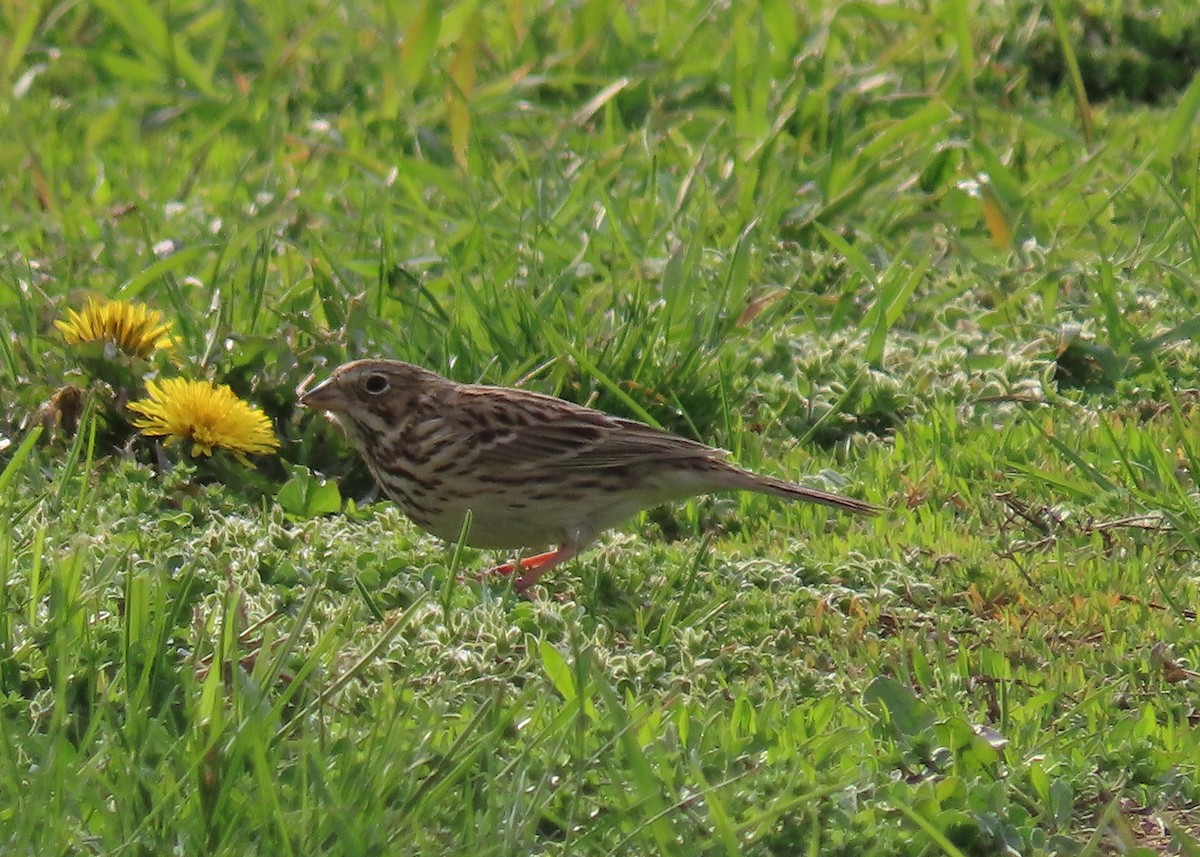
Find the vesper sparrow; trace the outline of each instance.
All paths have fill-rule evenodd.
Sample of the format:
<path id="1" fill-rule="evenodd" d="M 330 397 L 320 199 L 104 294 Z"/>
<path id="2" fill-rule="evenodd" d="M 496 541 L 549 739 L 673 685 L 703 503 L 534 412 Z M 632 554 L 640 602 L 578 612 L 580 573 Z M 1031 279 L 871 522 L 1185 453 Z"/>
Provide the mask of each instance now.
<path id="1" fill-rule="evenodd" d="M 418 366 L 394 360 L 374 359 L 350 362 L 336 369 L 330 378 L 300 396 L 300 404 L 329 414 L 359 451 L 381 488 L 423 529 L 445 540 L 457 540 L 468 510 L 472 516 L 466 543 L 478 548 L 519 549 L 557 545 L 557 549 L 501 565 L 492 571 L 507 574 L 519 569 L 514 589 L 523 593 L 548 570 L 577 554 L 602 532 L 648 507 L 711 492 L 744 490 L 819 503 L 855 513 L 872 514 L 881 510 L 869 503 L 746 471 L 725 461 L 725 452 L 665 431 L 545 395 L 512 388 L 457 383 Z"/>

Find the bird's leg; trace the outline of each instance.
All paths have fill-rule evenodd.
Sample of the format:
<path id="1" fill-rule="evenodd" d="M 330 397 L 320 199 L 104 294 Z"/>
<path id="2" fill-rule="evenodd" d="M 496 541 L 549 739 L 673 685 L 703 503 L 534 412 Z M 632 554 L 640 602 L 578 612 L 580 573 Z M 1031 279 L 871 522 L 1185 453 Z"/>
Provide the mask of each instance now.
<path id="1" fill-rule="evenodd" d="M 503 563 L 488 570 L 478 576 L 482 579 L 493 576 L 505 576 L 511 574 L 519 569 L 523 571 L 531 568 L 535 568 L 554 559 L 558 553 L 557 549 L 546 552 L 529 557 Z"/>
<path id="2" fill-rule="evenodd" d="M 519 566 L 524 573 L 517 577 L 513 585 L 514 590 L 519 594 L 523 594 L 538 581 L 540 577 L 554 567 L 575 556 L 580 549 L 572 544 L 565 544 L 554 550 L 521 560 Z"/>
<path id="3" fill-rule="evenodd" d="M 594 533 L 589 530 L 578 528 L 573 528 L 566 531 L 563 540 L 556 549 L 499 565 L 481 575 L 481 579 L 495 574 L 510 575 L 518 571 L 522 573 L 513 581 L 513 589 L 520 594 L 524 594 L 548 571 L 575 556 L 593 540 Z"/>
<path id="4" fill-rule="evenodd" d="M 489 570 L 480 575 L 480 580 L 495 575 L 510 575 L 519 570 L 521 574 L 514 580 L 513 589 L 519 594 L 524 594 L 548 571 L 578 554 L 579 547 L 572 544 L 565 544 L 558 549 L 504 563 Z"/>

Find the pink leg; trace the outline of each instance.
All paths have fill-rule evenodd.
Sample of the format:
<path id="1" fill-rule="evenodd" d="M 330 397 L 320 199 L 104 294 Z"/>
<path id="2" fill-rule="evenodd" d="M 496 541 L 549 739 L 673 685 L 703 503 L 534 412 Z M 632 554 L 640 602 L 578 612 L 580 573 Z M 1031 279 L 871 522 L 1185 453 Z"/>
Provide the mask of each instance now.
<path id="1" fill-rule="evenodd" d="M 521 559 L 519 565 L 520 570 L 525 570 L 532 567 L 536 567 L 555 558 L 558 552 L 556 549 Z M 481 574 L 481 578 L 500 575 L 505 576 L 510 575 L 519 568 L 518 563 L 510 561 L 489 569 Z"/>
<path id="2" fill-rule="evenodd" d="M 557 549 L 521 559 L 517 562 L 507 562 L 488 570 L 481 575 L 481 579 L 494 575 L 510 575 L 519 569 L 522 573 L 514 580 L 513 589 L 520 594 L 525 594 L 546 572 L 576 555 L 579 547 L 571 545 L 564 545 Z"/>
<path id="3" fill-rule="evenodd" d="M 579 550 L 576 546 L 565 545 L 554 551 L 545 553 L 535 556 L 521 562 L 521 568 L 525 573 L 519 576 L 514 583 L 514 591 L 524 595 L 528 589 L 537 583 L 541 576 L 554 567 L 575 556 Z"/>

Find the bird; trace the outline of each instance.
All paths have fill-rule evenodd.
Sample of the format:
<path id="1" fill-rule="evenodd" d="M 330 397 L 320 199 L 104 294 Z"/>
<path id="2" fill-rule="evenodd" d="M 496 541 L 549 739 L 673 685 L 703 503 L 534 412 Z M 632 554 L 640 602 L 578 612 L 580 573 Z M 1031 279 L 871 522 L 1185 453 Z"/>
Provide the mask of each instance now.
<path id="1" fill-rule="evenodd" d="M 464 543 L 475 548 L 517 550 L 517 560 L 499 565 L 489 573 L 515 575 L 513 590 L 525 594 L 546 572 L 576 556 L 604 532 L 647 508 L 708 493 L 742 490 L 826 505 L 847 512 L 869 515 L 883 511 L 871 503 L 742 469 L 726 460 L 727 452 L 655 427 L 547 395 L 516 388 L 459 383 L 417 365 L 393 359 L 361 359 L 338 366 L 326 380 L 299 394 L 299 404 L 328 416 L 356 449 L 381 488 L 423 530 L 446 541 L 457 542 L 470 515 Z M 523 558 L 519 552 L 547 547 L 552 549 Z"/>

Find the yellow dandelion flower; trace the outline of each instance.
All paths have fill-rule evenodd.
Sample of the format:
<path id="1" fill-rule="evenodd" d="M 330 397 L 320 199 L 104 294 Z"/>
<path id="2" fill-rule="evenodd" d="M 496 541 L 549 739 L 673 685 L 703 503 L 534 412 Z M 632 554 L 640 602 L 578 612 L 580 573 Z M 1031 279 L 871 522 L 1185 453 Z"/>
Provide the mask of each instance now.
<path id="1" fill-rule="evenodd" d="M 260 454 L 272 451 L 279 446 L 267 415 L 240 399 L 227 385 L 214 385 L 206 381 L 191 381 L 183 379 L 166 379 L 159 382 L 147 381 L 148 397 L 128 404 L 128 409 L 142 416 L 132 424 L 146 436 L 165 436 L 167 446 L 184 439 L 192 442 L 191 456 L 211 455 L 214 448 L 223 448 L 232 452 L 241 462 L 248 464 L 246 453 Z"/>
<path id="2" fill-rule="evenodd" d="M 62 332 L 67 343 L 72 345 L 96 341 L 110 342 L 126 354 L 146 358 L 156 349 L 171 347 L 172 342 L 169 333 L 172 323 L 163 321 L 161 313 L 143 304 L 120 301 L 99 301 L 90 297 L 81 313 L 68 309 L 68 320 L 55 322 L 56 327 Z"/>

